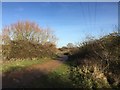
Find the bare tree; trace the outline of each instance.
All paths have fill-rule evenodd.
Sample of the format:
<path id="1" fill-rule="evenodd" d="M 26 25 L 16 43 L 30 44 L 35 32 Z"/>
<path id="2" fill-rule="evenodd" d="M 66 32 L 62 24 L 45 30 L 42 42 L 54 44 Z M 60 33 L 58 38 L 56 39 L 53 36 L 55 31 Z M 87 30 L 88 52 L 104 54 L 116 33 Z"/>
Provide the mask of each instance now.
<path id="1" fill-rule="evenodd" d="M 56 36 L 54 34 L 49 28 L 44 28 L 46 29 L 39 27 L 39 25 L 34 22 L 26 21 L 18 21 L 17 23 L 11 24 L 10 26 L 6 26 L 3 28 L 3 32 L 2 36 L 3 34 L 3 38 L 4 44 L 10 43 L 9 42 L 12 40 L 26 40 L 34 42 L 41 44 L 45 44 L 47 42 L 51 42 L 49 43 L 55 44 L 57 40 Z"/>

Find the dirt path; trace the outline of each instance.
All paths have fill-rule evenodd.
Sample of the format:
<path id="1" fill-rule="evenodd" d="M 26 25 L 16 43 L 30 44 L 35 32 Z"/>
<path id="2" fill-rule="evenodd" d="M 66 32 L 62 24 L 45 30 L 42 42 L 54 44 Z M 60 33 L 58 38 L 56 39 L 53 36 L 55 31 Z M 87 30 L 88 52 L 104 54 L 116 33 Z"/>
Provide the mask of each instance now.
<path id="1" fill-rule="evenodd" d="M 53 70 L 62 64 L 62 62 L 57 60 L 52 60 L 48 62 L 43 64 L 32 65 L 32 66 L 25 69 L 28 71 L 37 70 L 42 72 L 46 74 Z"/>
<path id="2" fill-rule="evenodd" d="M 68 60 L 68 56 L 66 55 L 63 55 L 59 56 L 58 60 L 63 61 L 64 61 Z"/>
<path id="3" fill-rule="evenodd" d="M 4 88 L 5 87 L 9 87 L 7 88 L 12 87 L 25 87 L 31 83 L 31 82 L 37 78 L 39 78 L 43 75 L 45 75 L 49 73 L 53 70 L 60 66 L 63 62 L 61 61 L 56 60 L 52 60 L 46 63 L 41 64 L 33 65 L 23 70 L 19 71 L 14 71 L 8 74 L 6 74 L 2 77 L 3 83 L 2 82 Z"/>

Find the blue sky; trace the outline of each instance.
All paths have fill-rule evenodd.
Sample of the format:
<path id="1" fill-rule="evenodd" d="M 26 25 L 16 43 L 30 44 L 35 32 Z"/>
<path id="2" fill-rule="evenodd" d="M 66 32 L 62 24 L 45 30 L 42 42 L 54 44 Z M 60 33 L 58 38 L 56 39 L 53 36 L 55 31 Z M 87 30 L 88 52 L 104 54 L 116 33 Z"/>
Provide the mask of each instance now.
<path id="1" fill-rule="evenodd" d="M 1 34 L 2 22 L 2 3 L 0 1 L 0 32 Z"/>
<path id="2" fill-rule="evenodd" d="M 46 3 L 40 2 L 34 2 L 36 3 L 30 2 L 23 2 L 25 3 L 19 2 L 12 2 L 6 3 L 8 2 L 3 2 L 2 5 L 2 22 L 3 28 L 6 24 L 7 25 L 17 22 L 19 20 L 28 20 L 33 21 L 37 23 L 42 27 L 49 27 L 53 30 L 55 31 L 55 35 L 59 38 L 59 40 L 57 44 L 58 47 L 65 46 L 67 43 L 72 42 L 70 43 L 75 43 L 84 41 L 85 37 L 89 35 L 95 36 L 97 38 L 98 36 L 107 34 L 111 32 L 113 32 L 115 25 L 118 25 L 118 3 L 116 2 L 100 2 L 96 3 L 92 2 L 84 2 L 86 3 L 80 2 L 75 2 L 77 3 L 69 2 L 62 2 L 56 3 L 44 2 Z"/>

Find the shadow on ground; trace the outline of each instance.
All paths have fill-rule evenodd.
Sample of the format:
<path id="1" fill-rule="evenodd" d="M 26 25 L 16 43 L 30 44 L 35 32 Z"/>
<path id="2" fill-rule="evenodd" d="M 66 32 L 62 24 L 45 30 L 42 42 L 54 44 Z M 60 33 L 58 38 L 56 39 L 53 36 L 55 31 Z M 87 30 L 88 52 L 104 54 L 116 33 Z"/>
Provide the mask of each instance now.
<path id="1" fill-rule="evenodd" d="M 58 75 L 57 73 L 49 72 L 49 73 L 44 70 L 40 70 L 35 68 L 36 69 L 29 69 L 21 70 L 17 71 L 19 70 L 16 71 L 14 68 L 14 71 L 8 72 L 3 74 L 2 79 L 2 87 L 5 88 L 65 88 L 70 87 L 68 88 L 72 87 L 72 83 L 69 81 L 65 80 Z M 20 66 L 19 68 L 21 68 Z"/>

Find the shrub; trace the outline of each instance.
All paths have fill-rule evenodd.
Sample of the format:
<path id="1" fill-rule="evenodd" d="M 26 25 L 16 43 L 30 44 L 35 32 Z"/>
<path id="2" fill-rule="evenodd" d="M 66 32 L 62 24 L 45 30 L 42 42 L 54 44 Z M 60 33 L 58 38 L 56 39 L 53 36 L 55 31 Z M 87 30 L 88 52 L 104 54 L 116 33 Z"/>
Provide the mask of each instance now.
<path id="1" fill-rule="evenodd" d="M 70 76 L 69 77 L 72 82 L 73 82 L 75 87 L 78 88 L 87 88 L 91 89 L 96 88 L 110 88 L 110 86 L 108 82 L 106 77 L 103 72 L 101 72 L 97 66 L 90 67 L 88 66 L 84 66 L 82 67 L 72 67 L 70 71 Z"/>
<path id="2" fill-rule="evenodd" d="M 38 44 L 23 40 L 20 40 L 16 41 L 10 41 L 12 42 L 8 45 L 3 45 L 3 56 L 7 58 L 6 59 L 16 58 L 16 59 L 20 58 L 21 59 L 28 58 L 32 59 L 30 58 L 36 58 L 36 57 L 40 58 L 47 57 L 53 57 L 55 54 L 56 50 L 56 46 L 52 44 L 48 43 L 50 44 L 46 44 L 44 45 Z"/>
<path id="3" fill-rule="evenodd" d="M 109 83 L 112 87 L 120 87 L 119 84 L 120 86 L 120 52 L 119 54 L 120 50 L 120 36 L 115 33 L 114 33 L 104 36 L 101 38 L 97 40 L 88 41 L 83 43 L 82 44 L 81 46 L 80 44 L 78 48 L 73 48 L 75 49 L 71 50 L 72 55 L 69 56 L 69 58 L 75 62 L 76 66 L 80 66 L 78 65 L 84 66 L 82 65 L 89 66 L 93 66 L 95 64 L 99 67 L 106 77 Z"/>

